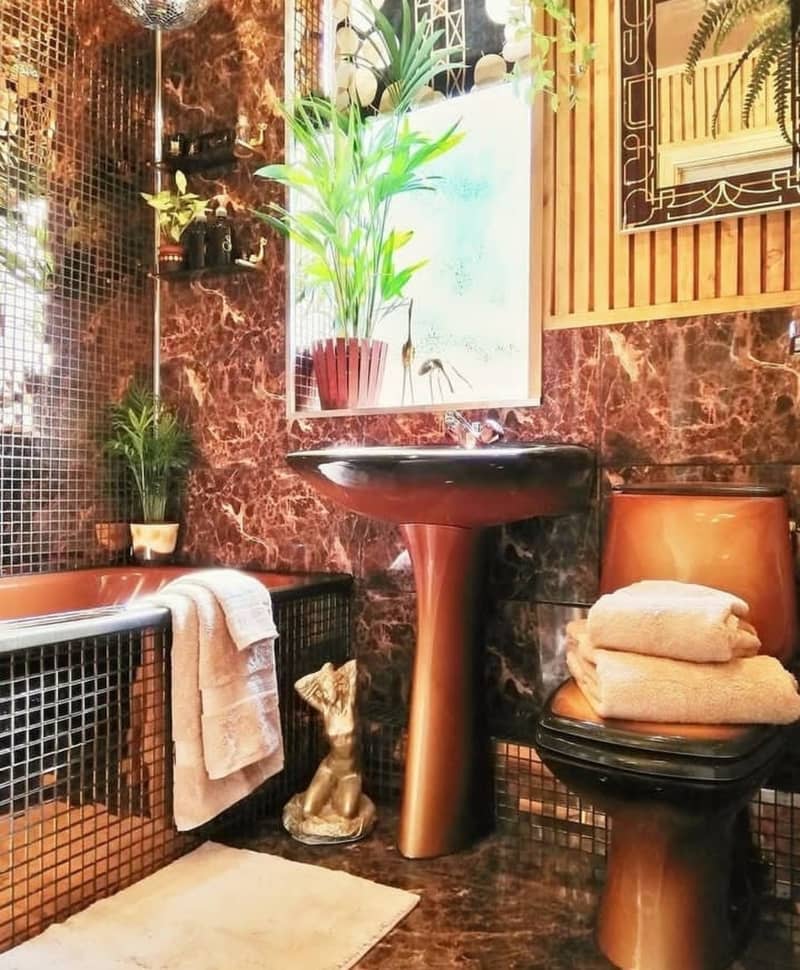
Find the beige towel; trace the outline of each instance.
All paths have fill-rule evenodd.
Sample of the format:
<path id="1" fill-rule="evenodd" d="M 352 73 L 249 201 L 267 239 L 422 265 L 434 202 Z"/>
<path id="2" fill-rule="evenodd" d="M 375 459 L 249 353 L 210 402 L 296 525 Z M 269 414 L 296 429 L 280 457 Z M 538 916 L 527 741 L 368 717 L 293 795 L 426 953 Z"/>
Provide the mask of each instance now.
<path id="1" fill-rule="evenodd" d="M 183 580 L 168 585 L 148 599 L 171 610 L 172 618 L 172 724 L 174 748 L 173 796 L 176 827 L 182 831 L 198 827 L 247 795 L 283 768 L 284 761 L 272 646 L 272 641 L 257 641 L 256 649 L 239 651 L 230 638 L 222 609 L 209 589 Z M 215 687 L 213 678 L 219 672 L 223 675 Z M 227 658 L 228 671 L 220 658 Z"/>
<path id="2" fill-rule="evenodd" d="M 723 663 L 703 664 L 595 648 L 589 641 L 585 626 L 578 622 L 568 626 L 567 663 L 569 670 L 594 710 L 600 717 L 654 722 L 703 724 L 760 723 L 786 724 L 800 719 L 800 696 L 795 679 L 775 658 L 764 656 L 736 659 Z"/>
<path id="3" fill-rule="evenodd" d="M 698 662 L 725 662 L 737 657 L 756 656 L 761 646 L 755 630 L 745 619 L 749 609 L 745 602 L 732 594 L 706 587 L 669 581 L 643 581 L 602 596 L 589 610 L 588 627 L 592 644 L 597 647 Z"/>
<path id="4" fill-rule="evenodd" d="M 180 585 L 184 583 L 203 586 L 210 590 L 219 600 L 231 638 L 239 650 L 243 650 L 262 640 L 274 641 L 278 634 L 273 619 L 270 593 L 264 585 L 256 578 L 238 570 L 221 568 L 193 571 L 173 581 L 170 585 Z"/>
<path id="5" fill-rule="evenodd" d="M 230 635 L 223 606 L 226 589 L 218 596 L 211 591 L 210 584 L 195 584 L 184 579 L 166 588 L 168 592 L 192 598 L 197 610 L 199 641 L 199 680 L 202 702 L 202 729 L 204 762 L 210 779 L 222 778 L 243 767 L 270 756 L 282 746 L 274 656 L 274 640 L 259 640 L 249 649 L 238 649 Z"/>

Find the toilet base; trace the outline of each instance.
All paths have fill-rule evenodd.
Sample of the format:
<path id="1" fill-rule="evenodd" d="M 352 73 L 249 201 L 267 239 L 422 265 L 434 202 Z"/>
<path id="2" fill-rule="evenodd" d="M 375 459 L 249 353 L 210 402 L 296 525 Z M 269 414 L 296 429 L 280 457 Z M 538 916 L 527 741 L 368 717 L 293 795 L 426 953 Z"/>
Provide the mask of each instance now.
<path id="1" fill-rule="evenodd" d="M 731 922 L 731 884 L 735 813 L 692 814 L 672 805 L 646 801 L 613 806 L 606 884 L 598 915 L 597 943 L 610 961 L 623 970 L 713 970 L 728 966 L 734 956 L 737 940 Z"/>

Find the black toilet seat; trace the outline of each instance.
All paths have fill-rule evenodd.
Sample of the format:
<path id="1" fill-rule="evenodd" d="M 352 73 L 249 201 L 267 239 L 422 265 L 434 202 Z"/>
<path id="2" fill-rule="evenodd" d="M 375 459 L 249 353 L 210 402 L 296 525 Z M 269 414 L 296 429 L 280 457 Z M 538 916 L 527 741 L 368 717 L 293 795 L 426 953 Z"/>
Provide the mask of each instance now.
<path id="1" fill-rule="evenodd" d="M 537 744 L 542 751 L 578 765 L 672 780 L 727 783 L 741 781 L 760 771 L 781 752 L 785 735 L 781 727 L 773 725 L 694 725 L 626 721 L 600 718 L 590 707 L 574 680 L 570 679 L 555 690 L 546 703 L 537 728 Z"/>

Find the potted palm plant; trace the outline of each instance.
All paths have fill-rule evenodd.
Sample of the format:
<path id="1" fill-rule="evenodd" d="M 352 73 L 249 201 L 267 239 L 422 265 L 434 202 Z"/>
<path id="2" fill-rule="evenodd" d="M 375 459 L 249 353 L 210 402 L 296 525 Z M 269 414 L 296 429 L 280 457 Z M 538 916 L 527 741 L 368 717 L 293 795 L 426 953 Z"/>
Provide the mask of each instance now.
<path id="1" fill-rule="evenodd" d="M 399 36 L 381 11 L 374 10 L 376 29 L 386 57 L 378 82 L 391 93 L 391 110 L 378 118 L 375 111 L 353 100 L 341 111 L 328 99 L 308 95 L 281 109 L 296 146 L 295 158 L 287 164 L 268 165 L 255 172 L 259 177 L 277 182 L 296 195 L 300 204 L 291 208 L 274 202 L 258 216 L 292 240 L 302 254 L 303 292 L 331 316 L 333 337 L 315 342 L 312 351 L 314 373 L 323 410 L 376 404 L 388 346 L 373 336 L 382 319 L 402 302 L 407 284 L 424 263 L 398 266 L 398 254 L 414 234 L 392 225 L 391 202 L 402 193 L 433 189 L 433 181 L 422 174 L 428 163 L 453 148 L 462 137 L 455 124 L 436 138 L 413 131 L 407 116 L 423 88 L 450 65 L 452 52 L 436 48 L 443 31 L 414 26 L 409 4 L 404 0 Z"/>
<path id="2" fill-rule="evenodd" d="M 142 511 L 142 521 L 130 525 L 134 560 L 143 563 L 163 562 L 171 559 L 176 546 L 179 526 L 177 522 L 166 520 L 171 500 L 176 500 L 193 455 L 191 436 L 175 412 L 162 403 L 150 390 L 134 383 L 128 389 L 120 402 L 111 406 L 109 433 L 106 440 L 106 451 L 121 461 L 133 481 Z"/>
<path id="3" fill-rule="evenodd" d="M 174 177 L 176 192 L 166 189 L 154 194 L 140 193 L 147 204 L 156 210 L 162 238 L 159 247 L 159 272 L 168 272 L 182 269 L 185 253 L 182 237 L 185 230 L 207 208 L 208 200 L 203 200 L 194 193 L 189 193 L 186 177 L 182 171 L 176 171 Z"/>

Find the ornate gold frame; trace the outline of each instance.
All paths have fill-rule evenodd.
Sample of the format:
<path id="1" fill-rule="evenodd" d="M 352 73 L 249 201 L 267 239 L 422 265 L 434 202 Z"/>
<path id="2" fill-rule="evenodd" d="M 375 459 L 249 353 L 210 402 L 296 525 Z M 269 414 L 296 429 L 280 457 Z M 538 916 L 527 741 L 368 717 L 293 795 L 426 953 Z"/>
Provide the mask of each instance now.
<path id="1" fill-rule="evenodd" d="M 621 232 L 630 232 L 786 208 L 800 204 L 800 87 L 800 50 L 795 50 L 793 122 L 797 133 L 792 167 L 673 186 L 658 186 L 657 131 L 657 86 L 655 70 L 656 31 L 655 4 L 664 0 L 618 0 L 619 128 L 619 207 Z"/>

